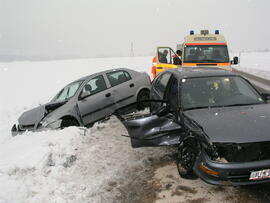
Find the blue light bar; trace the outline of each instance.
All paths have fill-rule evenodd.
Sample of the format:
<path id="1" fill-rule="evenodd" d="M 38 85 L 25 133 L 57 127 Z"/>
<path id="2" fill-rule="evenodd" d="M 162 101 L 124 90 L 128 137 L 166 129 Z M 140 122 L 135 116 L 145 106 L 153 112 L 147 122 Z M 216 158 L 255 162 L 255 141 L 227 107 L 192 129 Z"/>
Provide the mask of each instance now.
<path id="1" fill-rule="evenodd" d="M 194 35 L 194 30 L 190 30 L 190 35 Z"/>
<path id="2" fill-rule="evenodd" d="M 219 34 L 219 30 L 215 30 L 215 34 L 218 35 Z"/>

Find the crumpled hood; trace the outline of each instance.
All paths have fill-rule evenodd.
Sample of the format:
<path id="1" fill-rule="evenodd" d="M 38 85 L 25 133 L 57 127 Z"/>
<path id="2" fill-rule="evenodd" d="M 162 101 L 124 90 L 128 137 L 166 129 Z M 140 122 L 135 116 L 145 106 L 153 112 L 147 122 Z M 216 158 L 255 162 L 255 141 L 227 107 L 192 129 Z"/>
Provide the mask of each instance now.
<path id="1" fill-rule="evenodd" d="M 212 143 L 218 142 L 227 143 L 240 143 L 257 142 L 270 141 L 270 104 L 261 104 L 261 105 L 226 107 L 221 108 L 203 109 L 199 109 L 195 110 L 185 111 L 184 114 L 196 122 L 202 127 L 204 131 L 209 137 Z"/>
<path id="2" fill-rule="evenodd" d="M 37 122 L 38 122 L 44 117 L 45 111 L 45 105 L 40 105 L 42 106 L 39 106 L 33 109 L 29 110 L 25 112 L 20 116 L 18 120 L 20 125 L 33 125 Z"/>

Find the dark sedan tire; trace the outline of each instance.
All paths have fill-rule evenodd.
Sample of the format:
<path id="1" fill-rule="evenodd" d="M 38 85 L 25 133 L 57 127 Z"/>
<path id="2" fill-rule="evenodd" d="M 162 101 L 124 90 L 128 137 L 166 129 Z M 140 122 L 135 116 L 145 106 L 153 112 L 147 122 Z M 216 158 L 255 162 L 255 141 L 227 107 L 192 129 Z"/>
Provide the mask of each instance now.
<path id="1" fill-rule="evenodd" d="M 61 129 L 65 128 L 66 127 L 75 126 L 79 126 L 78 122 L 74 119 L 71 119 L 70 118 L 62 120 L 61 125 Z"/>
<path id="2" fill-rule="evenodd" d="M 137 102 L 148 100 L 149 100 L 150 94 L 149 90 L 141 90 L 138 95 L 137 100 Z M 138 110 L 142 110 L 148 107 L 149 107 L 149 103 L 147 102 L 141 102 L 143 103 L 138 103 L 137 108 Z"/>
<path id="3" fill-rule="evenodd" d="M 179 147 L 177 155 L 177 167 L 179 174 L 182 178 L 189 179 L 197 179 L 197 176 L 194 174 L 193 169 L 194 164 L 197 156 L 197 150 L 192 145 L 188 144 L 181 144 L 183 145 Z"/>

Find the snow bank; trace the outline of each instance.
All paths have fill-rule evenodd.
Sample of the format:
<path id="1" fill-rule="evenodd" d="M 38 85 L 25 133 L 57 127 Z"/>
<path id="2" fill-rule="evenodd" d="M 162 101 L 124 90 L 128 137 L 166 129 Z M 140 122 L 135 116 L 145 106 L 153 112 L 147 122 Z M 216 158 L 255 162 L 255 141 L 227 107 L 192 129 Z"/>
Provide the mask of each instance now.
<path id="1" fill-rule="evenodd" d="M 138 185 L 142 181 L 153 159 L 161 159 L 167 152 L 163 149 L 154 149 L 150 148 L 134 150 L 130 146 L 129 139 L 119 135 L 128 134 L 119 121 L 115 117 L 104 124 L 97 124 L 92 129 L 78 128 L 73 127 L 57 131 L 35 132 L 28 132 L 15 137 L 11 136 L 10 129 L 22 112 L 48 101 L 63 87 L 70 82 L 81 77 L 100 71 L 113 68 L 125 67 L 150 73 L 152 57 L 142 57 L 126 58 L 113 58 L 87 59 L 41 62 L 22 62 L 0 63 L 0 90 L 1 94 L 0 105 L 0 203 L 13 202 L 89 202 L 121 202 L 121 196 L 125 196 L 126 200 L 140 197 L 140 191 L 143 187 L 135 186 L 133 191 L 126 191 L 122 189 L 126 187 L 128 180 L 131 184 L 138 181 Z M 246 53 L 241 56 L 241 65 L 240 70 L 247 71 L 269 79 L 270 53 Z"/>
<path id="2" fill-rule="evenodd" d="M 138 57 L 134 58 L 88 59 L 41 62 L 22 62 L 0 63 L 0 89 L 1 93 L 0 106 L 0 203 L 13 202 L 98 202 L 111 202 L 113 198 L 117 198 L 122 195 L 121 189 L 127 182 L 127 177 L 132 178 L 130 171 L 139 166 L 140 172 L 147 170 L 148 160 L 152 153 L 156 154 L 158 149 L 133 150 L 130 146 L 128 139 L 120 136 L 127 133 L 119 121 L 115 117 L 106 124 L 98 124 L 89 130 L 82 128 L 67 128 L 63 130 L 38 132 L 26 132 L 15 137 L 11 136 L 10 129 L 23 111 L 34 107 L 49 100 L 63 87 L 70 82 L 81 77 L 100 71 L 112 68 L 125 67 L 132 68 L 139 71 L 149 71 L 151 66 L 151 57 Z M 164 152 L 158 152 L 161 156 Z"/>
<path id="3" fill-rule="evenodd" d="M 167 153 L 164 150 L 151 148 L 134 150 L 130 146 L 129 141 L 130 140 L 120 135 L 128 133 L 117 119 L 113 117 L 106 123 L 99 124 L 90 129 L 71 127 L 63 130 L 32 133 L 28 132 L 13 138 L 5 142 L 5 145 L 1 145 L 0 154 L 0 202 L 21 202 L 26 203 L 39 202 L 55 202 L 59 203 L 70 202 L 118 202 L 122 202 L 123 190 L 128 182 L 143 181 L 152 159 L 156 158 L 160 159 Z M 140 189 L 138 186 L 133 190 L 125 192 L 133 194 Z M 138 193 L 132 200 L 141 196 Z"/>
<path id="4" fill-rule="evenodd" d="M 256 75 L 263 78 L 270 80 L 270 52 L 251 52 L 245 53 L 245 52 L 240 54 L 240 65 L 236 67 L 236 69 L 252 74 Z"/>

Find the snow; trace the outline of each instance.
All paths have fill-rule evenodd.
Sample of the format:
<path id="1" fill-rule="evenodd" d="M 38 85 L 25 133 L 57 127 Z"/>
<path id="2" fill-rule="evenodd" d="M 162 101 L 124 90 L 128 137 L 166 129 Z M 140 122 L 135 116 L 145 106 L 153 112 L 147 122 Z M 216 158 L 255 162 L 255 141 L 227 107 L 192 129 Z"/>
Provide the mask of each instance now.
<path id="1" fill-rule="evenodd" d="M 152 57 L 148 57 L 133 57 L 85 59 L 32 62 L 28 61 L 20 62 L 0 63 L 0 90 L 1 94 L 0 105 L 0 203 L 19 202 L 106 202 L 111 202 L 121 195 L 121 188 L 125 186 L 127 180 L 134 174 L 134 170 L 139 172 L 140 176 L 135 177 L 133 181 L 142 176 L 149 166 L 149 158 L 163 155 L 164 150 L 150 148 L 144 149 L 131 149 L 129 139 L 121 136 L 127 133 L 121 123 L 114 117 L 105 123 L 97 124 L 91 129 L 72 127 L 57 131 L 27 132 L 15 137 L 11 136 L 10 129 L 22 112 L 48 101 L 63 87 L 74 80 L 93 73 L 112 68 L 125 67 L 150 73 Z M 237 69 L 253 73 L 263 77 L 270 78 L 270 52 L 264 53 L 241 53 L 241 65 Z"/>
<path id="2" fill-rule="evenodd" d="M 270 52 L 244 52 L 240 54 L 240 64 L 236 69 L 255 75 L 256 75 L 259 77 L 261 77 L 270 80 Z"/>
<path id="3" fill-rule="evenodd" d="M 128 138 L 121 137 L 121 134 L 128 134 L 117 118 L 113 118 L 106 124 L 98 124 L 89 130 L 82 128 L 67 128 L 63 130 L 38 132 L 27 132 L 15 137 L 11 136 L 10 129 L 21 113 L 51 99 L 62 87 L 76 79 L 103 70 L 121 67 L 128 67 L 140 71 L 148 70 L 151 65 L 151 57 L 122 58 L 102 58 L 58 61 L 36 62 L 22 62 L 0 63 L 0 89 L 1 93 L 0 110 L 0 203 L 13 202 L 68 202 L 97 202 L 112 197 L 114 193 L 107 195 L 108 186 L 108 182 L 120 173 L 125 174 L 124 170 L 132 168 L 133 164 L 138 165 L 149 157 L 152 151 L 134 153 L 134 151 L 130 146 Z"/>

